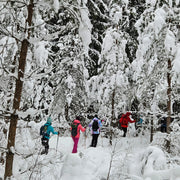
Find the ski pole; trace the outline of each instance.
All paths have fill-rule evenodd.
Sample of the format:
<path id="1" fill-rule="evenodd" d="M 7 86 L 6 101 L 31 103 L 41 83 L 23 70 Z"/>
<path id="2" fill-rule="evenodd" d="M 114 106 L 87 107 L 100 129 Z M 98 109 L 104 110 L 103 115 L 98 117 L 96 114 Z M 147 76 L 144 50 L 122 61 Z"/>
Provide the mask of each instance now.
<path id="1" fill-rule="evenodd" d="M 86 129 L 84 133 L 85 136 L 84 145 L 86 149 L 86 140 L 87 136 L 86 131 L 87 131 Z"/>
<path id="2" fill-rule="evenodd" d="M 59 139 L 59 131 L 58 133 L 57 141 L 56 148 L 56 154 L 57 152 L 58 145 Z"/>

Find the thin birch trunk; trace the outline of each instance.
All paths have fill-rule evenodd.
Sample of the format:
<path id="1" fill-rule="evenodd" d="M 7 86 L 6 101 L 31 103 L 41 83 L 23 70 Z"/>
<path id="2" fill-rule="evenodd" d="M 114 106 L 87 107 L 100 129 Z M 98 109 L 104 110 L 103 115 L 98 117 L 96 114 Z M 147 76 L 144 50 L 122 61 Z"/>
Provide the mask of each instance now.
<path id="1" fill-rule="evenodd" d="M 117 139 L 114 145 L 113 152 L 112 150 L 111 156 L 109 168 L 108 172 L 107 179 L 108 180 L 110 179 L 110 175 L 112 166 L 113 160 L 115 153 L 117 143 Z"/>

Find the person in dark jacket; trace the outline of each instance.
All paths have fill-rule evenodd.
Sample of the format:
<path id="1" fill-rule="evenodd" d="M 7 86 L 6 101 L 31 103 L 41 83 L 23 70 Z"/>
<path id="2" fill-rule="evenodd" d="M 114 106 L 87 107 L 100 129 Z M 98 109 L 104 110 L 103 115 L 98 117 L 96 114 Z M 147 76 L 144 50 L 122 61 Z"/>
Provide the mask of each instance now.
<path id="1" fill-rule="evenodd" d="M 123 131 L 124 132 L 123 137 L 127 137 L 126 136 L 128 125 L 128 123 L 135 123 L 136 121 L 135 120 L 131 120 L 129 116 L 131 115 L 131 112 L 127 112 L 127 113 L 122 115 L 119 121 Z"/>
<path id="2" fill-rule="evenodd" d="M 51 126 L 52 122 L 52 121 L 51 117 L 48 117 L 47 122 L 43 125 L 47 126 L 46 134 L 42 136 L 41 140 L 42 144 L 45 148 L 41 153 L 42 154 L 48 154 L 49 146 L 50 133 L 51 133 L 59 135 L 59 132 L 55 132 L 53 127 Z"/>
<path id="3" fill-rule="evenodd" d="M 166 133 L 164 132 L 168 132 L 167 131 L 166 118 L 164 117 L 165 118 L 161 119 L 161 132 Z"/>

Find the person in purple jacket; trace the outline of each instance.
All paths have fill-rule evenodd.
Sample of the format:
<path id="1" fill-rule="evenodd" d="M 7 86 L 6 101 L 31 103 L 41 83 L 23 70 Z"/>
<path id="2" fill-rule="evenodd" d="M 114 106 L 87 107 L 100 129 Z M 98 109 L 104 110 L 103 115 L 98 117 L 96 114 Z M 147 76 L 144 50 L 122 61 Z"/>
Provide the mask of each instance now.
<path id="1" fill-rule="evenodd" d="M 102 127 L 102 123 L 101 122 L 98 118 L 96 114 L 95 116 L 89 125 L 89 126 L 91 129 L 92 137 L 92 141 L 90 147 L 96 147 L 97 145 L 98 139 L 100 132 L 100 128 Z"/>

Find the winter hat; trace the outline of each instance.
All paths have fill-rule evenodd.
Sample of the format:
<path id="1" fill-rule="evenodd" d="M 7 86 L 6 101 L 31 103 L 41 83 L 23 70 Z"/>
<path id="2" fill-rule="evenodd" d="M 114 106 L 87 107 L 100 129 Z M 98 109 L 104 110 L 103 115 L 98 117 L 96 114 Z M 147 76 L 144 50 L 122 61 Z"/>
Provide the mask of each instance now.
<path id="1" fill-rule="evenodd" d="M 76 116 L 76 120 L 82 121 L 81 120 L 80 116 Z"/>
<path id="2" fill-rule="evenodd" d="M 131 112 L 127 112 L 126 115 L 129 116 L 131 115 Z"/>
<path id="3" fill-rule="evenodd" d="M 95 117 L 93 120 L 98 121 L 99 119 Z"/>
<path id="4" fill-rule="evenodd" d="M 98 116 L 99 115 L 95 114 L 94 118 L 98 118 Z"/>
<path id="5" fill-rule="evenodd" d="M 47 123 L 50 123 L 51 125 L 52 121 L 51 117 L 48 117 L 47 119 Z"/>

